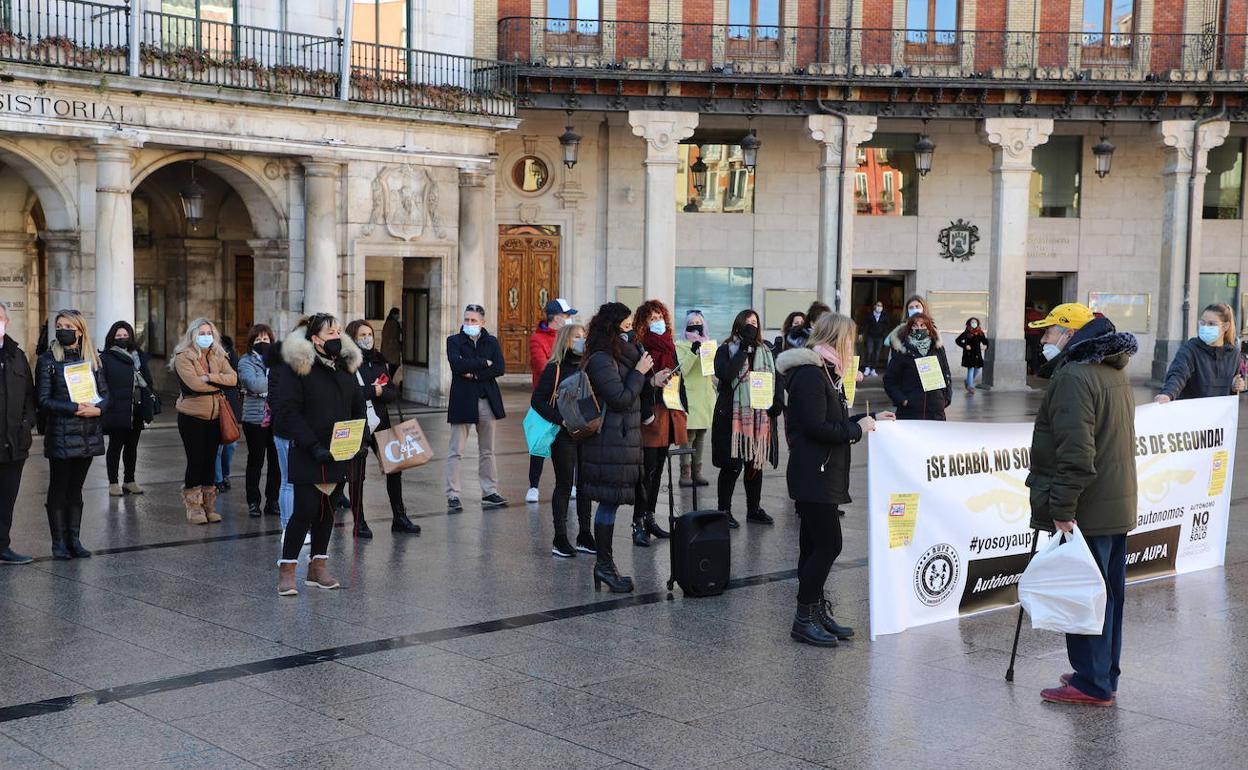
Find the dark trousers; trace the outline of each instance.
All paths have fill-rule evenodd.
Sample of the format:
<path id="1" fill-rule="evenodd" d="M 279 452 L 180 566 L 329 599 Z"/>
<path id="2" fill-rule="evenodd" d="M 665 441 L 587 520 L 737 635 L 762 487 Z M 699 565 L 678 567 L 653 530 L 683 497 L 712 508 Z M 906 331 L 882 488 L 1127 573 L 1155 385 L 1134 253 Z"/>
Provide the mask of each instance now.
<path id="1" fill-rule="evenodd" d="M 1097 636 L 1066 634 L 1068 656 L 1074 671 L 1072 686 L 1090 696 L 1101 699 L 1110 699 L 1118 687 L 1122 641 L 1122 629 L 1126 573 L 1126 534 L 1102 536 L 1086 536 L 1086 541 L 1105 581 L 1107 594 L 1103 632 Z"/>
<path id="2" fill-rule="evenodd" d="M 534 455 L 530 455 L 528 476 L 529 488 L 535 488 L 539 486 L 544 464 L 546 458 Z"/>
<path id="3" fill-rule="evenodd" d="M 64 459 L 49 458 L 49 485 L 46 504 L 51 535 L 55 541 L 68 535 L 76 536 L 80 527 L 83 505 L 82 491 L 93 457 Z"/>
<path id="4" fill-rule="evenodd" d="M 566 532 L 567 513 L 572 489 L 579 470 L 580 460 L 580 448 L 565 431 L 561 430 L 557 435 L 551 450 L 551 458 L 555 474 L 555 485 L 552 500 L 553 518 L 556 535 Z M 578 532 L 589 533 L 592 502 L 587 495 L 578 495 L 576 503 L 578 526 Z"/>
<path id="5" fill-rule="evenodd" d="M 135 468 L 137 461 L 137 448 L 142 430 L 133 428 L 129 430 L 109 431 L 108 436 L 108 443 L 106 455 L 106 465 L 108 477 L 110 484 L 117 484 L 119 477 L 119 466 L 124 466 L 123 482 L 130 483 L 135 481 Z"/>
<path id="6" fill-rule="evenodd" d="M 669 447 L 644 447 L 643 452 L 643 480 L 645 496 L 644 501 L 638 501 L 635 511 L 646 513 L 654 513 L 658 504 L 658 497 L 661 486 L 664 469 L 669 453 Z"/>
<path id="7" fill-rule="evenodd" d="M 220 430 L 218 421 L 214 419 L 206 420 L 179 413 L 177 419 L 178 428 L 186 457 L 186 468 L 184 476 L 184 489 L 214 485 L 217 451 L 220 440 Z"/>
<path id="8" fill-rule="evenodd" d="M 731 512 L 733 495 L 738 479 L 744 470 L 744 487 L 746 492 L 747 508 L 747 513 L 758 510 L 761 504 L 762 469 L 746 468 L 741 460 L 730 460 L 719 472 L 717 488 L 718 492 L 718 511 Z"/>
<path id="9" fill-rule="evenodd" d="M 348 468 L 348 477 L 347 492 L 351 505 L 355 529 L 358 532 L 359 523 L 364 520 L 363 499 L 363 489 L 366 476 L 368 457 L 352 460 Z M 402 480 L 400 472 L 385 475 L 387 495 L 393 514 L 403 502 L 402 497 Z M 377 452 L 377 442 L 375 435 L 370 437 L 373 450 Z"/>
<path id="10" fill-rule="evenodd" d="M 334 523 L 334 505 L 330 498 L 336 498 L 342 491 L 342 484 L 338 484 L 330 495 L 322 494 L 314 484 L 295 484 L 293 512 L 285 530 L 281 560 L 291 562 L 297 561 L 305 536 L 311 531 L 310 557 L 327 555 L 328 546 Z"/>
<path id="11" fill-rule="evenodd" d="M 16 499 L 18 495 L 25 458 L 18 460 L 0 463 L 0 549 L 8 548 L 10 544 L 10 533 Z"/>
<path id="12" fill-rule="evenodd" d="M 883 347 L 883 338 L 867 336 L 865 339 L 865 350 L 864 363 L 861 368 L 877 368 L 880 364 L 880 358 Z"/>
<path id="13" fill-rule="evenodd" d="M 268 467 L 264 497 L 264 502 L 272 506 L 277 505 L 281 479 L 276 446 L 274 442 L 271 427 L 243 422 L 242 427 L 247 444 L 248 452 L 246 470 L 246 496 L 248 504 L 261 504 L 260 477 L 267 458 Z"/>
<path id="14" fill-rule="evenodd" d="M 798 571 L 799 584 L 797 598 L 799 603 L 810 604 L 822 599 L 825 584 L 833 563 L 842 551 L 842 537 L 839 508 L 833 504 L 796 502 L 795 507 L 800 521 Z"/>

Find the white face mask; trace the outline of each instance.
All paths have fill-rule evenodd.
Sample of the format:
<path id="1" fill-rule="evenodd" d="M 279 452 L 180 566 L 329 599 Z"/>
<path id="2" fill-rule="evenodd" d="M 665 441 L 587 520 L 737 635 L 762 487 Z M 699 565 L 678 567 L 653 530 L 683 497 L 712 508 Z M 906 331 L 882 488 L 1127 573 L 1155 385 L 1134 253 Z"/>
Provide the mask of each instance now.
<path id="1" fill-rule="evenodd" d="M 912 317 L 922 312 L 922 308 L 908 308 L 907 313 L 908 317 Z"/>
<path id="2" fill-rule="evenodd" d="M 1050 361 L 1054 359 L 1062 352 L 1062 348 L 1057 345 L 1052 343 L 1043 345 L 1042 354 L 1046 360 Z"/>
<path id="3" fill-rule="evenodd" d="M 360 337 L 357 341 L 357 345 L 363 350 L 372 350 L 374 343 L 374 337 L 370 335 Z"/>
<path id="4" fill-rule="evenodd" d="M 969 325 L 971 329 L 977 329 L 979 325 L 978 322 L 972 321 Z"/>

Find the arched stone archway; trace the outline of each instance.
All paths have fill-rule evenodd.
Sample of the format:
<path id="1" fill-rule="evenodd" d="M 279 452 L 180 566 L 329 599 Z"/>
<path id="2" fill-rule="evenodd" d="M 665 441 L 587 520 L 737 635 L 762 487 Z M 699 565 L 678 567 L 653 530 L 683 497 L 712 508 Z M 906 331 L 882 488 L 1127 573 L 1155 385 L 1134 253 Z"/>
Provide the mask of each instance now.
<path id="1" fill-rule="evenodd" d="M 217 175 L 233 188 L 245 205 L 257 238 L 267 239 L 284 239 L 288 237 L 289 207 L 274 188 L 263 172 L 258 172 L 242 161 L 227 155 L 199 152 L 175 152 L 160 157 L 135 170 L 132 181 L 132 190 L 137 190 L 140 184 L 160 169 L 180 162 L 193 162 Z"/>

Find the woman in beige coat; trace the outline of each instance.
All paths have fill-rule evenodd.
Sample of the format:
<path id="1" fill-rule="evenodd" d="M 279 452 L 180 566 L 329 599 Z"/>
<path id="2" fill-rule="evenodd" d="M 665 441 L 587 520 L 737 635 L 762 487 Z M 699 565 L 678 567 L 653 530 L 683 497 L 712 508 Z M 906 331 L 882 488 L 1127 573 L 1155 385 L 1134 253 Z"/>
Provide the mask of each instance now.
<path id="1" fill-rule="evenodd" d="M 175 350 L 170 366 L 177 375 L 180 391 L 176 405 L 178 428 L 186 456 L 186 468 L 182 495 L 188 521 L 194 525 L 222 521 L 216 510 L 215 464 L 217 448 L 220 443 L 220 410 L 224 401 L 220 388 L 236 386 L 237 375 L 230 365 L 217 328 L 207 318 L 198 318 L 191 322 Z"/>

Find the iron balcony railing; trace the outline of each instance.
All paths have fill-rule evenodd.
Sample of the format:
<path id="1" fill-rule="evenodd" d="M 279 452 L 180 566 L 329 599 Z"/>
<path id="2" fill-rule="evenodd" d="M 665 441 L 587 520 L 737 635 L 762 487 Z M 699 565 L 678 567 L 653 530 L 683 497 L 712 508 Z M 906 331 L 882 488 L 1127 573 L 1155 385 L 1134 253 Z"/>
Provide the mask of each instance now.
<path id="1" fill-rule="evenodd" d="M 50 65 L 110 74 L 125 74 L 226 88 L 317 97 L 338 97 L 340 93 L 344 39 L 145 11 L 139 23 L 137 69 L 131 73 L 131 9 L 126 2 L 103 3 L 84 0 L 0 0 L 0 60 Z M 349 97 L 354 100 L 398 106 L 506 117 L 515 116 L 515 64 L 362 42 L 352 42 Z"/>
<path id="2" fill-rule="evenodd" d="M 714 73 L 790 76 L 895 77 L 899 76 L 1128 81 L 1160 80 L 1245 82 L 1245 35 L 1208 32 L 1193 34 L 1157 34 L 1030 31 L 1025 32 L 894 29 L 858 29 L 632 21 L 593 21 L 537 17 L 508 17 L 499 21 L 499 58 L 531 67 Z"/>

